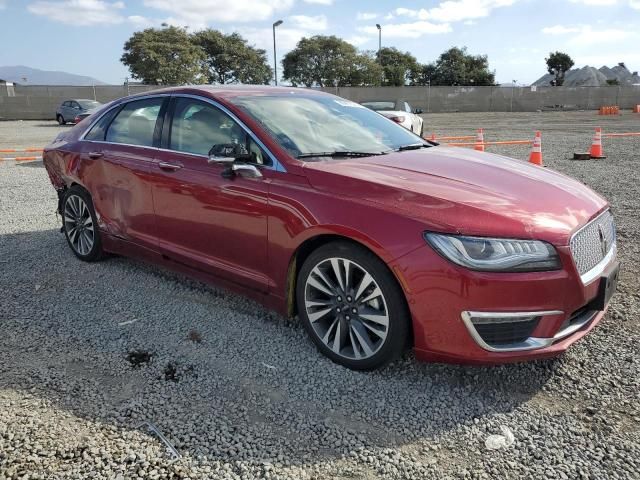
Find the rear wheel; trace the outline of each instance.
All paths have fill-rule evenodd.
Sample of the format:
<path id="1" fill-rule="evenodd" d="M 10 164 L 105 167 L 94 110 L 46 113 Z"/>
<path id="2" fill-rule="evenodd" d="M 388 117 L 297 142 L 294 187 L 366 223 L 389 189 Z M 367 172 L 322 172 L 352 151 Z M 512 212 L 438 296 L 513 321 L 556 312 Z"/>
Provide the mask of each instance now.
<path id="1" fill-rule="evenodd" d="M 372 253 L 357 245 L 346 242 L 336 242 L 322 246 L 308 257 L 300 271 L 297 283 L 297 304 L 301 320 L 319 350 L 334 361 L 351 369 L 368 370 L 377 368 L 399 356 L 403 351 L 407 341 L 409 314 L 402 292 L 386 265 Z"/>
<path id="2" fill-rule="evenodd" d="M 66 122 L 63 117 L 62 115 L 57 115 L 57 121 L 59 125 L 63 125 L 67 123 Z"/>
<path id="3" fill-rule="evenodd" d="M 103 257 L 103 253 L 101 239 L 97 224 L 97 220 L 90 195 L 82 188 L 78 186 L 72 186 L 65 194 L 62 205 L 63 229 L 68 243 L 74 254 L 80 259 L 87 262 L 96 261 Z"/>

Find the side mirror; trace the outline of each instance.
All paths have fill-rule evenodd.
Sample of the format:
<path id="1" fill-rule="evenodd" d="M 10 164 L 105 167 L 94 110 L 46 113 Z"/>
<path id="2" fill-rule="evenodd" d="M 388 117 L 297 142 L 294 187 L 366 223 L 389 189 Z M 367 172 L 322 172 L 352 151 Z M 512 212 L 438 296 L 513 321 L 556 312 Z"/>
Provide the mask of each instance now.
<path id="1" fill-rule="evenodd" d="M 424 111 L 420 108 L 415 108 L 414 113 L 417 114 L 422 114 L 423 112 Z"/>
<path id="2" fill-rule="evenodd" d="M 232 144 L 215 144 L 210 150 L 208 154 L 208 163 L 211 164 L 215 163 L 230 164 L 237 160 L 247 160 L 251 158 L 245 147 L 239 144 Z"/>

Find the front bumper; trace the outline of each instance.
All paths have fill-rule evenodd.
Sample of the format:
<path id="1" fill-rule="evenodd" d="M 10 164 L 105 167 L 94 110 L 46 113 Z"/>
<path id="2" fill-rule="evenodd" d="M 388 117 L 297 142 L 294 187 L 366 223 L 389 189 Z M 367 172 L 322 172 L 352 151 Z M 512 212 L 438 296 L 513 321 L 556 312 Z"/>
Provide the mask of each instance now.
<path id="1" fill-rule="evenodd" d="M 471 271 L 453 264 L 443 258 L 426 245 L 396 260 L 391 266 L 404 289 L 412 316 L 416 356 L 422 360 L 480 364 L 514 362 L 555 356 L 561 353 L 591 330 L 603 317 L 605 311 L 592 309 L 588 306 L 598 294 L 599 277 L 584 286 L 576 270 L 568 247 L 557 247 L 563 268 L 559 271 L 523 273 L 496 273 Z M 529 328 L 523 336 L 512 342 L 492 343 L 480 334 L 484 315 L 499 323 L 504 316 L 508 320 L 518 315 L 529 324 L 523 326 Z M 604 270 L 604 275 L 616 264 L 614 256 Z"/>

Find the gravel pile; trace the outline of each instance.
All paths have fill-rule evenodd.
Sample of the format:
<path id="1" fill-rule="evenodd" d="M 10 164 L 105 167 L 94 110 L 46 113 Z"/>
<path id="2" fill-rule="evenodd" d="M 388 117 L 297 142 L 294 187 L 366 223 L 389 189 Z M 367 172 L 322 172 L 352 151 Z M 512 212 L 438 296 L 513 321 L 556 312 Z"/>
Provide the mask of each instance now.
<path id="1" fill-rule="evenodd" d="M 94 265 L 78 262 L 66 245 L 55 214 L 55 197 L 42 164 L 0 164 L 0 479 L 148 479 L 171 478 L 210 479 L 501 479 L 510 478 L 589 479 L 640 479 L 640 389 L 638 272 L 640 265 L 638 159 L 639 140 L 623 139 L 605 142 L 606 161 L 573 162 L 568 159 L 576 147 L 589 148 L 594 113 L 570 114 L 457 114 L 426 117 L 438 133 L 461 134 L 483 126 L 488 139 L 529 138 L 535 129 L 543 129 L 544 162 L 589 184 L 611 200 L 618 221 L 620 256 L 624 266 L 614 302 L 602 324 L 560 359 L 487 368 L 417 363 L 411 354 L 379 372 L 356 373 L 335 365 L 315 351 L 302 328 L 242 298 L 134 260 L 115 257 Z M 23 121 L 26 136 L 39 128 L 42 144 L 58 130 Z M 633 120 L 625 117 L 604 127 L 609 131 L 634 130 Z M 487 448 L 488 437 L 512 433 L 498 450 Z M 491 150 L 526 159 L 525 146 Z M 0 145 L 7 141 L 2 132 L 10 126 L 0 122 Z"/>

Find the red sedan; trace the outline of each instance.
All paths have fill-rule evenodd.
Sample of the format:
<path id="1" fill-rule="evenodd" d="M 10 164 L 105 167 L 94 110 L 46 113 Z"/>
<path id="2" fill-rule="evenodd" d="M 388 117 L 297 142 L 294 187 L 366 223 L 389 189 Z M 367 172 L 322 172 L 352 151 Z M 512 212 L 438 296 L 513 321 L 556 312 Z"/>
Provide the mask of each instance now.
<path id="1" fill-rule="evenodd" d="M 168 89 L 117 100 L 58 138 L 44 150 L 44 163 L 58 195 L 63 231 L 74 254 L 83 261 L 97 261 L 107 252 L 143 258 L 245 294 L 288 316 L 298 315 L 319 350 L 336 362 L 355 369 L 372 369 L 390 361 L 412 343 L 418 358 L 444 361 L 494 363 L 547 357 L 559 354 L 599 323 L 617 284 L 615 223 L 606 201 L 584 185 L 553 171 L 497 155 L 434 145 L 363 106 L 328 94 L 303 89 L 270 87 L 186 87 Z"/>

